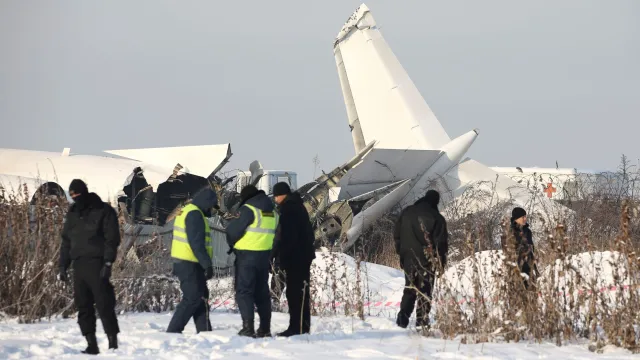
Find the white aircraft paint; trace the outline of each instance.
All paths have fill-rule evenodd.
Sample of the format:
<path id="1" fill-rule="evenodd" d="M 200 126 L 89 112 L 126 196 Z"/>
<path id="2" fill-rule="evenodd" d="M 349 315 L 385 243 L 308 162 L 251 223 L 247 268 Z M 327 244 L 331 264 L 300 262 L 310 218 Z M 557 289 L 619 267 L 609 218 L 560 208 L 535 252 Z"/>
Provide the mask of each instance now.
<path id="1" fill-rule="evenodd" d="M 71 154 L 68 149 L 60 153 L 17 149 L 0 149 L 0 181 L 8 191 L 17 189 L 26 183 L 29 197 L 33 196 L 39 185 L 49 181 L 57 183 L 67 192 L 69 184 L 73 179 L 78 178 L 86 182 L 89 190 L 99 195 L 103 200 L 116 204 L 118 194 L 122 194 L 122 189 L 135 167 L 141 167 L 148 182 L 156 190 L 159 184 L 165 182 L 173 172 L 174 167 L 178 161 L 184 166 L 196 170 L 193 174 L 206 177 L 225 159 L 230 150 L 230 144 L 195 147 L 183 147 L 148 149 L 112 150 L 114 154 L 118 153 L 128 155 L 128 159 L 103 156 Z M 178 173 L 191 173 L 184 168 Z M 179 158 L 177 162 L 171 162 Z"/>

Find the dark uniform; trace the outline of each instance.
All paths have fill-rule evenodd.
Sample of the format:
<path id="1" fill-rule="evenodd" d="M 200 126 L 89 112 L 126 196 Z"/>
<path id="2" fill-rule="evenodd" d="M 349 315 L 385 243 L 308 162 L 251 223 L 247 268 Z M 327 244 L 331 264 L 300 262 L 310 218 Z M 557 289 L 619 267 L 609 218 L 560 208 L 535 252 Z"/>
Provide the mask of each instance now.
<path id="1" fill-rule="evenodd" d="M 275 213 L 273 203 L 264 192 L 251 185 L 247 185 L 242 190 L 240 208 L 238 217 L 230 222 L 226 229 L 228 245 L 236 255 L 235 264 L 235 281 L 236 301 L 242 318 L 243 326 L 238 334 L 242 336 L 259 337 L 265 337 L 270 336 L 271 307 L 269 289 L 269 277 L 271 253 L 278 217 Z M 260 325 L 258 331 L 255 331 L 254 318 L 254 306 L 256 307 L 260 318 Z"/>
<path id="2" fill-rule="evenodd" d="M 315 258 L 314 242 L 315 238 L 308 213 L 298 192 L 291 193 L 289 186 L 282 182 L 274 185 L 273 194 L 279 206 L 280 218 L 273 249 L 273 255 L 280 267 L 285 272 L 286 290 L 286 295 L 289 308 L 290 319 L 288 328 L 283 332 L 279 333 L 278 336 L 290 336 L 310 332 L 310 271 L 312 262 Z"/>
<path id="3" fill-rule="evenodd" d="M 532 233 L 527 222 L 522 226 L 518 224 L 517 220 L 525 216 L 526 216 L 526 211 L 519 207 L 512 209 L 511 226 L 515 239 L 518 265 L 520 269 L 521 273 L 526 273 L 530 278 L 532 270 L 537 270 L 534 261 L 534 244 L 532 238 Z M 529 281 L 525 279 L 523 280 L 525 288 L 529 289 Z"/>
<path id="4" fill-rule="evenodd" d="M 217 196 L 211 188 L 205 188 L 195 194 L 190 204 L 183 206 L 179 215 L 175 218 L 171 254 L 174 260 L 173 273 L 178 277 L 183 296 L 175 311 L 167 329 L 168 333 L 181 333 L 192 317 L 197 331 L 211 331 L 211 324 L 208 317 L 209 311 L 208 302 L 209 292 L 206 281 L 213 277 L 212 256 L 212 246 L 211 231 L 207 218 L 212 216 L 212 208 L 217 205 Z"/>
<path id="5" fill-rule="evenodd" d="M 117 212 L 107 203 L 103 202 L 97 194 L 88 192 L 86 184 L 82 180 L 74 179 L 70 185 L 69 192 L 74 201 L 67 214 L 62 233 L 62 241 L 60 251 L 60 265 L 59 279 L 67 282 L 67 270 L 72 261 L 74 270 L 74 301 L 78 311 L 78 321 L 82 334 L 87 340 L 88 346 L 83 352 L 89 354 L 99 354 L 95 333 L 96 329 L 95 304 L 109 342 L 109 349 L 117 349 L 117 336 L 119 329 L 115 311 L 116 302 L 114 288 L 109 280 L 111 275 L 111 267 L 117 256 L 117 250 L 121 240 Z"/>
<path id="6" fill-rule="evenodd" d="M 415 289 L 406 288 L 412 286 L 431 299 L 438 259 L 444 268 L 446 263 L 448 248 L 448 237 L 446 221 L 439 211 L 438 206 L 440 197 L 438 192 L 434 190 L 429 190 L 424 197 L 420 199 L 413 205 L 409 206 L 403 210 L 396 225 L 394 235 L 396 250 L 400 257 L 400 264 L 405 273 L 405 287 L 401 303 L 401 308 L 397 317 L 397 325 L 403 328 L 407 327 L 416 302 L 416 296 L 418 301 L 418 307 L 416 313 L 416 326 L 429 326 L 428 318 L 431 307 L 431 302 L 422 295 L 418 295 Z"/>

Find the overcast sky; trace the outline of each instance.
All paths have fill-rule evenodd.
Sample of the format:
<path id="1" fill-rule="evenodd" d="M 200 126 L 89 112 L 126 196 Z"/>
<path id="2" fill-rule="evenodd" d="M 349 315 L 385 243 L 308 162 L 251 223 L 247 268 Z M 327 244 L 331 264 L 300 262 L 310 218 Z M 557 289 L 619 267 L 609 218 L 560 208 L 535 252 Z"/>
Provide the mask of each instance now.
<path id="1" fill-rule="evenodd" d="M 73 153 L 95 153 L 107 149 L 231 143 L 234 156 L 226 169 L 247 168 L 250 161 L 258 158 L 267 169 L 297 170 L 300 184 L 311 179 L 314 169 L 312 159 L 318 154 L 321 168 L 328 172 L 354 154 L 332 49 L 333 38 L 361 1 L 79 1 L 33 2 L 1 0 L 0 5 L 0 120 L 3 134 L 0 147 L 59 151 L 70 146 Z M 451 138 L 477 127 L 481 134 L 467 154 L 489 166 L 556 166 L 595 169 L 615 169 L 623 152 L 636 162 L 640 154 L 640 0 L 559 0 L 377 1 L 366 1 L 384 36 Z"/>

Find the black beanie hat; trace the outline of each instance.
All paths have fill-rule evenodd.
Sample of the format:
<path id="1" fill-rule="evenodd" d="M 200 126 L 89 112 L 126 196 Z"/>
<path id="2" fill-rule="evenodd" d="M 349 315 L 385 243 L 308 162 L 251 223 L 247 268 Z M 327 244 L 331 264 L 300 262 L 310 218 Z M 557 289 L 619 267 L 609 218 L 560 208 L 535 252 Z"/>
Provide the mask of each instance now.
<path id="1" fill-rule="evenodd" d="M 241 201 L 243 204 L 249 199 L 254 196 L 258 193 L 258 189 L 253 185 L 245 185 L 247 186 L 243 187 L 240 193 Z"/>
<path id="2" fill-rule="evenodd" d="M 428 190 L 425 195 L 424 198 L 425 202 L 432 206 L 432 207 L 437 208 L 438 205 L 440 200 L 440 195 L 438 191 L 434 190 Z"/>
<path id="3" fill-rule="evenodd" d="M 86 194 L 88 193 L 88 189 L 86 184 L 82 180 L 78 179 L 74 179 L 70 184 L 69 189 L 69 193 L 73 193 L 81 195 Z"/>
<path id="4" fill-rule="evenodd" d="M 279 182 L 274 185 L 272 190 L 273 196 L 286 195 L 287 195 L 291 194 L 291 190 L 288 184 L 284 182 Z"/>
<path id="5" fill-rule="evenodd" d="M 527 213 L 526 212 L 523 208 L 519 207 L 515 207 L 512 211 L 512 215 L 511 220 L 514 221 L 524 216 L 526 216 Z"/>

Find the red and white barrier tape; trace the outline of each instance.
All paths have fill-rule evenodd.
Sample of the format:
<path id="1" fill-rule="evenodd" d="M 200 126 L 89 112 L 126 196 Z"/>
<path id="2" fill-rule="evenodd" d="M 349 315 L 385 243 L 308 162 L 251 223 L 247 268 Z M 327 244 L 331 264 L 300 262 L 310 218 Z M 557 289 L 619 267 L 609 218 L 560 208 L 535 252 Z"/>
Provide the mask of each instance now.
<path id="1" fill-rule="evenodd" d="M 368 308 L 400 308 L 400 301 L 389 301 L 389 299 L 385 299 L 384 301 L 373 301 L 364 302 L 363 307 Z M 229 309 L 235 307 L 235 301 L 230 299 L 223 300 L 221 299 L 209 299 L 209 305 L 215 308 L 222 307 Z M 467 303 L 477 303 L 477 298 L 463 298 L 457 301 L 450 299 L 450 301 L 440 300 L 436 300 L 435 303 L 441 305 L 446 303 L 461 305 Z M 603 287 L 596 290 L 597 293 L 601 293 L 617 291 L 619 289 L 623 290 L 628 290 L 632 287 L 629 285 L 623 285 L 619 287 L 615 286 Z M 337 309 L 348 304 L 345 302 L 334 302 L 333 304 L 330 302 L 314 302 L 313 306 L 317 308 L 322 307 L 330 307 L 335 306 Z M 594 292 L 592 290 L 588 290 L 578 289 L 578 295 L 589 294 Z M 496 296 L 491 299 L 490 297 L 482 298 L 481 301 L 486 302 L 494 301 L 498 298 Z M 566 292 L 557 292 L 558 297 L 570 295 Z M 287 301 L 281 301 L 281 305 L 286 305 Z M 542 293 L 538 293 L 538 297 L 542 297 Z"/>

